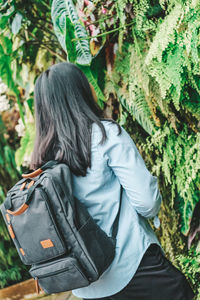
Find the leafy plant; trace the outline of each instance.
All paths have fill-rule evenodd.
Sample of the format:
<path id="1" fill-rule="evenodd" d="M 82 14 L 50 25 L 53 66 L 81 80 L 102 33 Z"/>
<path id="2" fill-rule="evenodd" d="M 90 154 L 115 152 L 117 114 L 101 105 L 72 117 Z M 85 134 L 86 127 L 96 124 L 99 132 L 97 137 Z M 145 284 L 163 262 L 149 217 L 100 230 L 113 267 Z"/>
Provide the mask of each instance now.
<path id="1" fill-rule="evenodd" d="M 71 0 L 53 0 L 51 8 L 51 14 L 55 32 L 62 47 L 66 52 L 71 54 L 70 48 L 70 42 L 67 35 L 71 32 L 72 36 L 79 38 L 74 42 L 71 41 L 72 45 L 72 49 L 74 46 L 75 48 L 74 54 L 75 60 L 72 54 L 69 58 L 73 58 L 72 60 L 78 64 L 83 65 L 90 65 L 92 58 L 90 51 L 88 39 L 87 40 L 88 35 L 86 31 L 84 26 L 80 23 L 75 6 Z M 68 34 L 68 28 L 70 29 Z"/>
<path id="2" fill-rule="evenodd" d="M 90 67 L 92 61 L 92 57 L 88 40 L 88 35 L 85 28 L 81 23 L 78 17 L 77 13 L 76 8 L 71 0 L 62 0 L 64 1 L 53 0 L 51 10 L 52 20 L 54 25 L 54 29 L 60 43 L 62 47 L 66 52 L 68 56 L 68 61 L 75 63 L 80 67 L 87 77 L 90 83 L 93 85 L 97 95 L 100 106 L 102 107 L 102 103 L 105 99 L 103 94 L 101 90 L 98 85 L 97 81 L 94 77 L 92 71 Z"/>
<path id="3" fill-rule="evenodd" d="M 163 204 L 160 212 L 161 226 L 157 233 L 166 252 L 170 259 L 178 266 L 177 253 L 183 255 L 187 258 L 194 257 L 194 252 L 188 256 L 187 249 L 187 237 L 194 247 L 199 239 L 199 221 L 193 217 L 196 208 L 199 203 L 200 174 L 199 169 L 200 162 L 199 143 L 199 108 L 200 98 L 199 89 L 200 85 L 199 68 L 199 35 L 200 31 L 199 14 L 199 1 L 160 1 L 158 5 L 149 1 L 133 1 L 121 2 L 122 9 L 128 10 L 134 14 L 134 24 L 131 29 L 123 34 L 124 41 L 115 53 L 115 59 L 112 70 L 106 74 L 105 91 L 106 96 L 113 95 L 121 104 L 120 121 L 134 138 L 147 164 L 152 171 L 160 179 L 160 188 L 163 195 Z M 193 281 L 196 290 L 200 289 L 198 281 Z M 124 11 L 125 20 L 125 24 L 129 23 L 129 18 Z M 197 267 L 193 269 L 194 276 L 198 272 Z M 121 17 L 119 13 L 118 17 L 119 21 Z M 129 117 L 132 116 L 132 124 Z"/>
<path id="4" fill-rule="evenodd" d="M 33 115 L 33 90 L 35 80 L 40 72 L 53 63 L 67 60 L 78 65 L 95 88 L 101 107 L 110 105 L 111 115 L 119 116 L 118 121 L 125 127 L 135 141 L 149 169 L 158 176 L 160 189 L 164 198 L 160 213 L 161 227 L 155 230 L 168 256 L 176 266 L 182 269 L 193 285 L 194 289 L 199 293 L 199 245 L 199 222 L 196 217 L 199 205 L 200 167 L 199 155 L 200 143 L 199 129 L 200 105 L 200 62 L 199 58 L 200 12 L 200 5 L 198 0 L 182 0 L 156 1 L 144 0 L 90 1 L 54 0 L 49 2 L 45 0 L 9 1 L 2 0 L 0 11 L 0 75 L 9 87 L 9 100 L 18 102 L 21 118 L 27 119 L 26 102 Z M 12 178 L 11 183 L 18 174 L 10 175 L 16 158 L 18 167 L 23 164 L 26 157 L 30 155 L 34 134 L 33 123 L 29 121 L 25 123 L 26 130 L 17 152 L 1 137 L 0 162 L 2 168 L 0 178 Z M 20 280 L 17 276 L 17 268 L 10 273 L 5 271 L 12 266 L 12 260 L 15 256 L 13 247 L 7 241 L 0 246 L 0 255 L 2 260 L 0 276 L 4 285 L 9 284 L 14 280 Z M 2 201 L 10 184 L 3 185 L 0 181 L 0 197 Z M 6 239 L 5 228 L 0 225 L 0 235 Z M 11 251 L 5 261 L 5 248 Z M 187 246 L 192 243 L 192 249 L 188 252 Z M 20 275 L 24 272 L 18 263 Z"/>
<path id="5" fill-rule="evenodd" d="M 190 281 L 196 288 L 195 290 L 197 297 L 196 299 L 199 300 L 200 298 L 200 289 L 199 285 L 200 275 L 200 252 L 198 251 L 193 247 L 194 248 L 191 248 L 187 256 L 185 255 L 177 255 L 177 259 L 180 265 L 182 270 Z"/>

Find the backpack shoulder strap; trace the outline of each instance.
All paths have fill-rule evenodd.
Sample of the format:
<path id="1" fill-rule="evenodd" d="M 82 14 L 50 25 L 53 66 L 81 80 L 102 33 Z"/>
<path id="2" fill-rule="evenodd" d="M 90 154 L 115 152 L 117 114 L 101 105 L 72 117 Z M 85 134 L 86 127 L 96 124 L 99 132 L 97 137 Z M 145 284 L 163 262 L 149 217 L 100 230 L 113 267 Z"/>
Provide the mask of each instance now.
<path id="1" fill-rule="evenodd" d="M 113 238 L 115 239 L 117 234 L 118 228 L 119 219 L 121 206 L 122 198 L 122 196 L 123 188 L 121 184 L 120 194 L 120 198 L 119 209 L 117 215 L 113 224 L 112 234 L 112 238 Z"/>

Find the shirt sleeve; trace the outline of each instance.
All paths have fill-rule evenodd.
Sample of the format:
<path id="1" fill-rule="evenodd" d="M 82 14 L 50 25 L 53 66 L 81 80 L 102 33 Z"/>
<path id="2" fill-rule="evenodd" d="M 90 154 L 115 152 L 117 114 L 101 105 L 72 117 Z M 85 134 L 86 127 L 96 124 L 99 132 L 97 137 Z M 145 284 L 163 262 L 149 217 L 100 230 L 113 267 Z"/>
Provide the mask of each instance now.
<path id="1" fill-rule="evenodd" d="M 122 132 L 118 136 L 118 129 L 116 124 L 110 123 L 106 131 L 107 135 L 107 139 L 105 143 L 98 145 L 98 150 L 100 153 L 106 160 L 108 165 L 112 170 L 117 177 L 126 192 L 131 204 L 139 214 L 146 218 L 151 218 L 156 216 L 160 208 L 162 197 L 159 190 L 157 177 L 152 175 L 147 168 L 144 161 L 137 148 L 134 142 L 127 132 L 121 127 Z"/>

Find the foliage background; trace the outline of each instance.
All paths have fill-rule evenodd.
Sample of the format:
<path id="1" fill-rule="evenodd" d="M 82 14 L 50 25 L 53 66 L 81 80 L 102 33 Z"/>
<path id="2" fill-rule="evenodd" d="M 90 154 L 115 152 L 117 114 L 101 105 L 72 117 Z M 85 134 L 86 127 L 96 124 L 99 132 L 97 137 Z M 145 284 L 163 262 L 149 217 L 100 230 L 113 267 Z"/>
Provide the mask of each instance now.
<path id="1" fill-rule="evenodd" d="M 7 190 L 20 178 L 20 174 L 28 168 L 34 139 L 34 113 L 33 100 L 34 82 L 40 73 L 52 64 L 67 60 L 77 64 L 84 72 L 95 88 L 100 106 L 104 108 L 106 116 L 113 118 L 126 128 L 131 135 L 152 174 L 158 176 L 160 189 L 163 196 L 163 201 L 159 216 L 161 225 L 157 228 L 151 223 L 162 244 L 167 256 L 178 268 L 184 272 L 200 300 L 200 244 L 199 240 L 200 226 L 200 204 L 199 200 L 200 190 L 200 72 L 199 64 L 200 40 L 200 6 L 198 0 L 145 0 L 89 1 L 55 0 L 51 1 L 43 0 L 0 0 L 0 76 L 2 80 L 0 87 L 0 200 L 4 200 Z M 0 222 L 0 283 L 3 287 L 29 277 L 26 267 L 21 264 L 1 217 Z"/>

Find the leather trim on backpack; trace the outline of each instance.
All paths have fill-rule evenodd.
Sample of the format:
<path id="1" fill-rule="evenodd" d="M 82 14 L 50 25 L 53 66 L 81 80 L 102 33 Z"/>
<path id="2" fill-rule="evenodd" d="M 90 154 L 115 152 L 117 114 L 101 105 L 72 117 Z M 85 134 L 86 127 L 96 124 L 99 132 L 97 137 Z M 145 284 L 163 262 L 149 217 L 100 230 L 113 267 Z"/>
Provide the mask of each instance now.
<path id="1" fill-rule="evenodd" d="M 25 178 L 31 178 L 35 177 L 39 175 L 43 172 L 43 170 L 39 168 L 40 169 L 38 169 L 31 173 L 27 174 L 22 174 L 22 177 Z"/>
<path id="2" fill-rule="evenodd" d="M 32 185 L 36 182 L 33 180 L 29 183 L 28 188 L 28 189 L 32 186 L 34 186 Z"/>
<path id="3" fill-rule="evenodd" d="M 23 256 L 25 255 L 25 253 L 23 249 L 21 248 L 19 248 L 19 249 Z"/>
<path id="4" fill-rule="evenodd" d="M 13 229 L 11 225 L 8 225 L 8 228 L 11 238 L 13 238 L 14 240 L 15 236 Z"/>
<path id="5" fill-rule="evenodd" d="M 21 185 L 20 190 L 21 191 L 23 191 L 25 187 L 27 182 L 25 182 Z"/>
<path id="6" fill-rule="evenodd" d="M 7 214 L 5 215 L 8 222 L 9 224 L 10 222 L 10 218 L 9 214 Z"/>
<path id="7" fill-rule="evenodd" d="M 23 204 L 19 207 L 20 208 L 15 211 L 7 210 L 8 213 L 14 215 L 19 215 L 23 213 L 29 206 L 28 205 L 24 203 L 25 204 Z"/>

